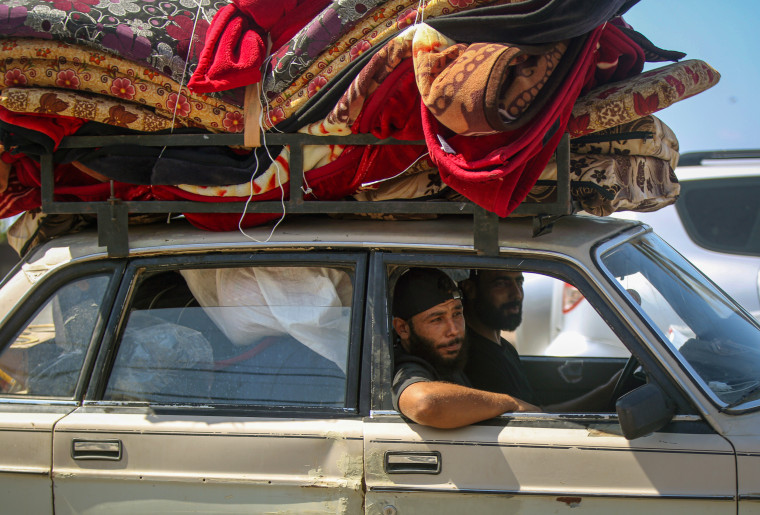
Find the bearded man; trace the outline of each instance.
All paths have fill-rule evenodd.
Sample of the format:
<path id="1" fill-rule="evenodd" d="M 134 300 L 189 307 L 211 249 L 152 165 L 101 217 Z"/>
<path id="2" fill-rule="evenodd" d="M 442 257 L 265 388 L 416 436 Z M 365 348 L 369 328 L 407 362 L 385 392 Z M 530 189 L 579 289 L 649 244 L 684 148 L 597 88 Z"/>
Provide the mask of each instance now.
<path id="1" fill-rule="evenodd" d="M 534 404 L 539 403 L 535 393 L 523 369 L 518 352 L 510 342 L 501 337 L 501 331 L 514 331 L 522 322 L 523 274 L 518 271 L 494 270 L 472 270 L 469 279 L 461 282 L 465 298 L 465 318 L 467 322 L 468 346 L 473 350 L 464 372 L 472 379 L 473 386 L 480 389 L 512 395 Z"/>
<path id="2" fill-rule="evenodd" d="M 516 411 L 541 411 L 538 407 L 511 395 L 475 389 L 464 371 L 468 354 L 464 314 L 460 291 L 454 281 L 442 271 L 430 268 L 413 268 L 406 271 L 397 281 L 393 299 L 393 326 L 399 338 L 399 344 L 394 347 L 395 371 L 392 392 L 394 407 L 408 418 L 417 423 L 440 428 L 456 428 L 498 416 L 502 413 Z"/>
<path id="3" fill-rule="evenodd" d="M 564 402 L 551 405 L 543 405 L 537 397 L 525 373 L 518 353 L 512 344 L 500 336 L 502 331 L 513 331 L 522 323 L 523 277 L 520 271 L 497 270 L 472 270 L 469 278 L 461 282 L 464 295 L 464 311 L 466 322 L 468 359 L 463 370 L 474 388 L 510 395 L 532 404 L 541 405 L 546 412 L 602 411 L 610 404 L 612 392 L 621 372 L 619 371 L 603 384 L 581 396 Z"/>

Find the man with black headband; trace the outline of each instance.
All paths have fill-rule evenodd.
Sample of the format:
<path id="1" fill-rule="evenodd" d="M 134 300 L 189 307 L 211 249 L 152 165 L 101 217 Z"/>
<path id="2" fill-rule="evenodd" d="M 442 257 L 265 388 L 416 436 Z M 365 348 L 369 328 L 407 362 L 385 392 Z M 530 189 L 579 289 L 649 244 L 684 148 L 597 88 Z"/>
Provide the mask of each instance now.
<path id="1" fill-rule="evenodd" d="M 491 418 L 510 411 L 541 411 L 537 407 L 511 395 L 489 392 L 472 388 L 470 381 L 463 371 L 467 358 L 464 315 L 460 292 L 455 282 L 439 269 L 411 268 L 400 277 L 395 287 L 393 303 L 393 326 L 401 342 L 394 349 L 396 367 L 392 390 L 394 407 L 416 423 L 442 428 L 460 427 Z"/>
<path id="2" fill-rule="evenodd" d="M 523 275 L 520 271 L 496 270 L 472 270 L 469 278 L 461 282 L 464 295 L 465 318 L 467 322 L 467 342 L 469 357 L 464 372 L 471 381 L 472 386 L 479 389 L 511 395 L 531 403 L 540 404 L 522 366 L 519 355 L 511 343 L 501 337 L 501 331 L 515 331 L 522 321 Z M 606 383 L 580 397 L 558 404 L 542 407 L 547 411 L 565 412 L 570 411 L 591 411 L 604 409 L 609 403 L 613 388 L 619 376 L 619 371 Z"/>

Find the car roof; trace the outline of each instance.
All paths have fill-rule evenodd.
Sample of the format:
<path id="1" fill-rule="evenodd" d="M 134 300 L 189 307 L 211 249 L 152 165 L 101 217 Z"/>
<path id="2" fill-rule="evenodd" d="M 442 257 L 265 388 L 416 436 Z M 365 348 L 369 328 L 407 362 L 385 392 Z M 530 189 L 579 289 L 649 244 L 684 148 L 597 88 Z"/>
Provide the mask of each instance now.
<path id="1" fill-rule="evenodd" d="M 131 257 L 215 251 L 235 251 L 274 248 L 379 248 L 411 250 L 453 250 L 475 252 L 473 245 L 473 219 L 469 216 L 442 216 L 435 220 L 407 221 L 350 220 L 311 215 L 288 217 L 273 230 L 271 225 L 249 228 L 243 231 L 215 232 L 197 229 L 181 218 L 170 223 L 129 227 L 129 247 Z M 500 247 L 563 252 L 585 246 L 591 246 L 600 240 L 606 239 L 641 223 L 624 220 L 583 215 L 562 216 L 554 222 L 550 232 L 534 237 L 533 219 L 528 217 L 502 220 L 499 225 Z M 47 267 L 77 259 L 107 257 L 106 248 L 98 246 L 96 230 L 86 230 L 78 233 L 65 235 L 50 241 L 34 250 L 27 262 L 45 261 Z"/>

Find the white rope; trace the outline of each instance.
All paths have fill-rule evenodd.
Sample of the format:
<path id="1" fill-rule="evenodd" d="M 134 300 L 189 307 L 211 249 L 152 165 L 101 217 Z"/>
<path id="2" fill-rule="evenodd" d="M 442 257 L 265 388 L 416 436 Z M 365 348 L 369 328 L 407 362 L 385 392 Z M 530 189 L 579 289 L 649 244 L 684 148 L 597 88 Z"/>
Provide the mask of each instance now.
<path id="1" fill-rule="evenodd" d="M 194 0 L 198 8 L 194 21 L 190 37 L 190 41 L 180 81 L 179 88 L 173 111 L 172 120 L 170 130 L 170 134 L 173 134 L 176 120 L 178 107 L 184 86 L 184 83 L 186 76 L 187 69 L 192 52 L 194 37 L 196 30 L 198 20 L 203 12 L 204 19 L 208 19 L 207 18 L 201 4 L 198 0 Z M 157 159 L 161 159 L 167 147 L 164 145 Z"/>
<path id="2" fill-rule="evenodd" d="M 429 156 L 429 152 L 424 152 L 402 171 L 390 177 L 385 178 L 361 184 L 361 187 L 366 187 L 391 180 L 402 176 L 414 166 L 421 160 L 426 157 Z"/>
<path id="3" fill-rule="evenodd" d="M 417 9 L 415 14 L 415 18 L 414 25 L 421 24 L 419 23 L 424 23 L 424 10 L 427 6 L 427 0 L 419 0 L 418 2 Z"/>
<path id="4" fill-rule="evenodd" d="M 262 113 L 266 112 L 266 120 L 270 127 L 270 129 L 279 133 L 283 133 L 283 131 L 277 129 L 269 116 L 269 101 L 265 92 L 262 91 L 262 95 L 266 109 L 262 109 Z M 304 183 L 301 187 L 302 192 L 307 195 L 313 194 L 313 190 L 308 183 L 304 169 L 302 181 Z M 273 56 L 271 54 L 264 60 L 263 69 L 266 71 Z M 272 76 L 274 78 L 274 70 L 270 69 Z"/>
<path id="5" fill-rule="evenodd" d="M 274 166 L 278 184 L 281 194 L 281 201 L 282 215 L 272 228 L 267 238 L 262 241 L 255 238 L 246 233 L 242 226 L 243 221 L 248 207 L 254 196 L 253 189 L 253 182 L 259 165 L 258 154 L 254 151 L 256 165 L 249 182 L 251 188 L 249 196 L 245 204 L 244 209 L 239 220 L 238 225 L 239 232 L 248 239 L 257 243 L 265 243 L 270 241 L 273 236 L 276 229 L 284 219 L 286 215 L 285 196 L 285 192 L 280 175 L 280 165 L 271 154 L 266 142 L 266 132 L 262 130 L 262 143 L 270 160 Z M 260 127 L 262 126 L 264 115 L 262 105 L 259 116 Z M 261 106 L 261 99 L 258 98 L 259 102 Z"/>

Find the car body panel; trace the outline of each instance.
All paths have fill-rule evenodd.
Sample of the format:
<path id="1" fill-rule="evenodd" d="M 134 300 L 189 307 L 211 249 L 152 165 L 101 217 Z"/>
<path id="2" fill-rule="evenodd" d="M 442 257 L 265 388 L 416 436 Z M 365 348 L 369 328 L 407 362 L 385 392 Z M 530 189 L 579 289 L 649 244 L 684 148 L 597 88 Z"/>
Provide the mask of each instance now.
<path id="1" fill-rule="evenodd" d="M 735 436 L 731 437 L 731 441 L 735 447 L 737 456 L 738 491 L 739 507 L 738 514 L 743 515 L 756 514 L 760 513 L 760 487 L 757 480 L 760 475 L 760 453 L 757 449 L 760 444 L 760 438 L 755 435 L 750 436 Z"/>
<path id="2" fill-rule="evenodd" d="M 268 419 L 264 417 L 206 416 L 157 413 L 152 410 L 128 410 L 116 413 L 108 409 L 87 408 L 74 412 L 56 425 L 53 454 L 56 513 L 133 513 L 137 512 L 262 513 L 285 509 L 294 512 L 325 513 L 358 513 L 362 504 L 362 423 L 358 420 Z M 75 458 L 72 451 L 74 442 L 120 442 L 121 458 Z"/>
<path id="3" fill-rule="evenodd" d="M 365 428 L 367 472 L 367 505 L 393 504 L 399 511 L 419 512 L 430 510 L 430 501 L 440 513 L 463 513 L 473 500 L 450 492 L 461 491 L 491 498 L 478 505 L 478 513 L 501 513 L 509 511 L 539 512 L 553 506 L 552 512 L 561 513 L 576 507 L 593 512 L 640 513 L 642 509 L 651 512 L 682 510 L 697 513 L 735 513 L 735 467 L 733 449 L 724 438 L 711 432 L 699 434 L 671 432 L 654 434 L 631 442 L 613 432 L 615 424 L 584 422 L 582 416 L 530 420 L 529 416 L 505 417 L 455 430 L 442 431 L 407 422 L 391 415 L 380 415 Z M 440 453 L 440 474 L 387 472 L 382 463 L 387 453 L 411 452 Z M 682 474 L 686 470 L 699 470 L 700 474 Z"/>
<path id="4" fill-rule="evenodd" d="M 51 465 L 53 427 L 58 420 L 75 408 L 71 406 L 54 406 L 29 403 L 2 404 L 0 406 L 0 438 L 3 442 L 0 446 L 0 497 L 2 501 L 2 511 L 9 513 L 32 513 L 36 514 L 53 513 L 52 506 L 53 492 L 52 488 Z"/>

